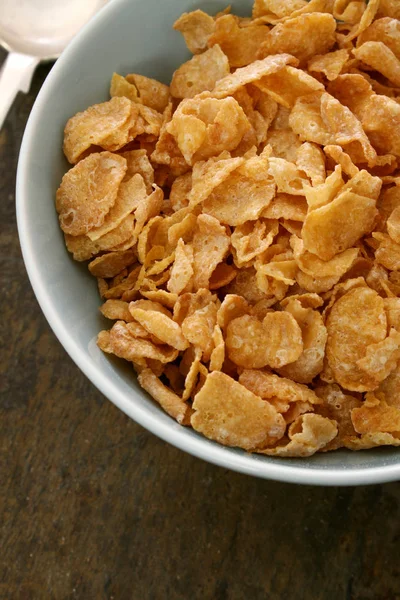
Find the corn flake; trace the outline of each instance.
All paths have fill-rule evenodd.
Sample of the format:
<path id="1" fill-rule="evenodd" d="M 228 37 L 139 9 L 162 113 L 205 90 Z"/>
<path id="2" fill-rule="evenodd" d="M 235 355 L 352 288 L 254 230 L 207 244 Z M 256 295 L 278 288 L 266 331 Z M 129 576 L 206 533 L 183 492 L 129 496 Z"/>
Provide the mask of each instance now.
<path id="1" fill-rule="evenodd" d="M 236 19 L 233 15 L 227 14 L 216 19 L 214 31 L 208 40 L 208 45 L 213 46 L 218 43 L 228 58 L 231 67 L 243 67 L 255 61 L 259 47 L 266 39 L 268 32 L 268 28 L 263 25 L 253 25 L 251 22 L 247 28 L 239 27 Z"/>
<path id="2" fill-rule="evenodd" d="M 171 95 L 177 98 L 192 98 L 203 91 L 212 90 L 217 82 L 224 77 L 229 74 L 229 64 L 228 59 L 218 44 L 201 54 L 196 55 L 189 61 L 180 66 L 174 73 L 171 84 Z"/>
<path id="3" fill-rule="evenodd" d="M 300 69 L 290 66 L 285 66 L 279 72 L 264 76 L 254 83 L 258 88 L 269 95 L 278 103 L 288 108 L 292 108 L 299 97 L 320 90 L 324 90 L 324 85 L 310 75 Z"/>
<path id="4" fill-rule="evenodd" d="M 215 98 L 187 99 L 182 102 L 179 108 L 174 114 L 172 120 L 166 125 L 166 131 L 174 137 L 179 149 L 188 164 L 215 156 L 225 150 L 229 151 L 234 149 L 238 146 L 246 131 L 250 128 L 250 124 L 243 110 L 233 97 L 219 99 Z"/>
<path id="5" fill-rule="evenodd" d="M 290 313 L 274 312 L 267 313 L 262 323 L 257 318 L 246 315 L 233 320 L 228 324 L 225 342 L 229 358 L 239 366 L 252 369 L 262 368 L 267 365 L 276 368 L 297 360 L 303 351 L 301 329 Z"/>
<path id="6" fill-rule="evenodd" d="M 250 65 L 237 69 L 234 73 L 227 76 L 217 83 L 212 93 L 215 98 L 224 98 L 235 93 L 240 88 L 245 85 L 256 82 L 265 76 L 279 71 L 289 64 L 296 66 L 298 63 L 297 59 L 289 54 L 282 53 L 269 56 L 261 60 L 254 61 Z"/>
<path id="7" fill-rule="evenodd" d="M 318 73 L 325 75 L 329 82 L 336 79 L 342 71 L 344 67 L 349 59 L 349 51 L 346 49 L 341 49 L 329 53 L 315 56 L 308 61 L 308 71 Z"/>
<path id="8" fill-rule="evenodd" d="M 154 79 L 138 74 L 128 74 L 125 79 L 128 83 L 136 88 L 138 97 L 140 103 L 153 110 L 159 113 L 163 113 L 168 104 L 170 97 L 170 91 L 168 86 Z"/>
<path id="9" fill-rule="evenodd" d="M 107 102 L 91 106 L 86 110 L 77 114 L 68 121 L 64 131 L 64 152 L 69 162 L 73 164 L 77 163 L 91 146 L 100 146 L 106 150 L 114 150 L 120 148 L 130 141 L 130 135 L 132 108 L 132 102 L 126 98 L 116 97 Z"/>
<path id="10" fill-rule="evenodd" d="M 135 336 L 136 325 L 117 320 L 110 331 L 110 343 L 113 353 L 117 356 L 126 360 L 134 362 L 142 358 L 156 359 L 163 363 L 173 362 L 178 357 L 178 351 L 173 348 L 164 345 L 155 344 L 149 340 L 141 338 Z M 132 329 L 129 327 L 133 325 Z"/>
<path id="11" fill-rule="evenodd" d="M 284 434 L 286 426 L 284 420 L 274 407 L 267 402 L 262 400 L 233 379 L 221 372 L 215 371 L 208 375 L 204 385 L 195 397 L 193 404 L 194 413 L 191 418 L 193 428 L 211 439 L 228 446 L 237 446 L 249 450 L 264 447 L 279 440 Z"/>
<path id="12" fill-rule="evenodd" d="M 179 19 L 173 25 L 174 29 L 181 32 L 184 38 L 188 48 L 193 54 L 198 54 L 204 51 L 207 47 L 208 40 L 214 31 L 215 27 L 215 23 L 213 18 L 201 10 L 197 10 L 187 13 L 183 13 Z"/>
<path id="13" fill-rule="evenodd" d="M 65 233 L 65 242 L 68 250 L 73 254 L 73 258 L 78 261 L 85 261 L 102 252 L 109 251 L 115 249 L 120 252 L 122 243 L 129 239 L 130 243 L 127 249 L 133 245 L 133 241 L 131 244 L 134 221 L 133 215 L 128 215 L 121 224 L 97 240 L 93 241 L 84 235 L 73 236 Z"/>
<path id="14" fill-rule="evenodd" d="M 323 448 L 336 437 L 338 430 L 336 422 L 332 420 L 317 414 L 309 413 L 299 417 L 289 427 L 289 441 L 284 445 L 279 444 L 272 448 L 263 450 L 262 453 L 271 456 L 294 457 L 304 457 L 311 456 Z"/>
<path id="15" fill-rule="evenodd" d="M 175 260 L 171 272 L 170 278 L 167 285 L 167 289 L 174 294 L 179 294 L 186 290 L 187 292 L 192 291 L 188 288 L 192 282 L 194 273 L 193 266 L 193 249 L 191 245 L 186 245 L 182 239 L 179 239 L 176 247 Z"/>
<path id="16" fill-rule="evenodd" d="M 126 162 L 124 158 L 107 152 L 102 152 L 88 156 L 64 175 L 56 196 L 56 207 L 59 214 L 60 225 L 65 233 L 74 236 L 83 235 L 92 229 L 101 226 L 107 214 L 116 202 L 120 184 L 126 172 Z"/>
<path id="17" fill-rule="evenodd" d="M 145 391 L 149 393 L 172 418 L 176 419 L 178 423 L 184 423 L 185 418 L 189 410 L 188 405 L 178 396 L 163 384 L 151 369 L 146 368 L 141 370 L 138 376 L 138 381 Z"/>
<path id="18" fill-rule="evenodd" d="M 93 276 L 101 278 L 110 278 L 116 276 L 125 268 L 136 262 L 136 253 L 130 249 L 125 251 L 110 252 L 102 255 L 90 262 L 88 266 L 90 272 Z"/>
<path id="19" fill-rule="evenodd" d="M 387 321 L 382 298 L 373 290 L 366 287 L 360 287 L 351 290 L 335 302 L 331 309 L 326 322 L 328 334 L 326 352 L 329 363 L 336 380 L 343 388 L 353 391 L 366 391 L 375 389 L 379 383 L 373 373 L 363 371 L 358 365 L 360 360 L 365 358 L 368 346 L 381 342 L 386 338 Z"/>
<path id="20" fill-rule="evenodd" d="M 298 16 L 294 18 L 278 24 L 270 31 L 266 40 L 260 47 L 259 52 L 259 58 L 269 55 L 287 53 L 297 57 L 302 64 L 317 54 L 322 54 L 329 50 L 335 43 L 335 35 L 336 23 L 332 15 L 321 13 L 311 13 Z"/>
<path id="21" fill-rule="evenodd" d="M 200 349 L 203 354 L 203 361 L 208 362 L 214 348 L 213 334 L 217 318 L 217 305 L 211 302 L 203 308 L 198 309 L 184 319 L 181 326 L 184 337 L 196 348 Z"/>
<path id="22" fill-rule="evenodd" d="M 329 261 L 337 254 L 353 246 L 358 239 L 372 230 L 377 213 L 376 206 L 376 200 L 349 191 L 345 191 L 327 205 L 309 212 L 303 226 L 302 233 L 305 249 L 314 254 L 325 261 Z"/>

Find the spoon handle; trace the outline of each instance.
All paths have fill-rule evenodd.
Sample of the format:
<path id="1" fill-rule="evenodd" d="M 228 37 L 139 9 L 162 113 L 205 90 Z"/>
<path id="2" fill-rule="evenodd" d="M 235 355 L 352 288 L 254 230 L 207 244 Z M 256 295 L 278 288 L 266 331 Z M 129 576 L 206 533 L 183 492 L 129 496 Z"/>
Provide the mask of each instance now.
<path id="1" fill-rule="evenodd" d="M 6 58 L 0 71 L 0 130 L 8 112 L 16 96 L 19 91 L 28 92 L 34 70 L 39 62 L 38 58 L 20 53 L 10 52 Z"/>

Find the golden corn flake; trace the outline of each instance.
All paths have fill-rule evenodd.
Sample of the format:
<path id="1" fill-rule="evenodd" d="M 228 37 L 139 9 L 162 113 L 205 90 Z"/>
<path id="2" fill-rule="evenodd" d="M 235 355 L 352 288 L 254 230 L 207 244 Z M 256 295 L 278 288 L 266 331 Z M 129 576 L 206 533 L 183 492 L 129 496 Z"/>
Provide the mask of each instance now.
<path id="1" fill-rule="evenodd" d="M 398 59 L 391 49 L 386 46 L 383 42 L 377 41 L 367 41 L 358 48 L 352 51 L 355 57 L 366 64 L 374 70 L 379 72 L 391 82 L 394 86 L 400 86 L 400 63 Z"/>
<path id="2" fill-rule="evenodd" d="M 146 223 L 158 215 L 162 206 L 162 202 L 164 197 L 162 189 L 154 184 L 154 191 L 148 196 L 142 194 L 135 211 L 135 223 L 134 234 L 137 238 L 142 231 Z"/>
<path id="3" fill-rule="evenodd" d="M 140 371 L 138 377 L 138 381 L 142 387 L 146 391 L 151 395 L 170 416 L 178 421 L 178 423 L 183 423 L 189 410 L 188 405 L 178 396 L 163 384 L 151 369 L 145 368 Z"/>
<path id="4" fill-rule="evenodd" d="M 267 133 L 267 142 L 271 157 L 281 158 L 293 163 L 296 161 L 297 151 L 301 146 L 301 142 L 299 136 L 289 129 L 282 129 L 274 130 L 270 129 Z"/>
<path id="5" fill-rule="evenodd" d="M 282 158 L 271 157 L 269 160 L 269 173 L 273 178 L 277 187 L 277 191 L 281 193 L 287 193 L 287 194 L 303 196 L 304 194 L 303 186 L 308 183 L 308 179 L 304 175 L 296 166 L 296 165 Z"/>
<path id="6" fill-rule="evenodd" d="M 136 88 L 138 97 L 140 103 L 159 113 L 163 112 L 167 106 L 170 98 L 170 92 L 168 86 L 154 79 L 138 74 L 128 74 L 125 79 L 128 83 Z"/>
<path id="7" fill-rule="evenodd" d="M 145 310 L 141 308 L 130 308 L 130 313 L 135 320 L 151 334 L 155 335 L 160 341 L 181 351 L 185 350 L 189 346 L 182 334 L 180 326 L 171 319 L 159 311 Z"/>
<path id="8" fill-rule="evenodd" d="M 387 226 L 387 221 L 390 216 L 399 205 L 400 207 L 400 188 L 396 187 L 384 188 L 378 199 L 377 203 L 377 207 L 379 211 L 379 220 L 377 225 L 376 230 L 381 231 L 385 231 Z M 392 222 L 394 226 L 396 222 L 396 212 L 394 218 Z M 392 233 L 394 233 L 396 227 L 393 227 Z"/>
<path id="9" fill-rule="evenodd" d="M 154 182 L 154 169 L 148 157 L 146 150 L 138 149 L 120 153 L 127 161 L 127 170 L 124 181 L 131 179 L 134 175 L 139 174 L 142 176 L 146 186 L 146 190 L 149 195 L 152 191 L 152 186 Z"/>
<path id="10" fill-rule="evenodd" d="M 233 15 L 228 14 L 220 17 L 216 20 L 214 31 L 208 40 L 208 46 L 219 45 L 228 58 L 231 67 L 242 67 L 248 65 L 256 60 L 259 47 L 266 39 L 268 32 L 268 28 L 263 25 L 252 25 L 251 22 L 247 28 L 240 27 L 236 19 Z"/>
<path id="11" fill-rule="evenodd" d="M 195 289 L 208 287 L 208 283 L 212 273 L 216 267 L 224 258 L 228 252 L 230 240 L 225 228 L 214 217 L 207 215 L 200 215 L 197 220 L 197 228 L 194 235 L 192 244 L 194 253 L 193 266 L 194 273 L 193 280 L 193 285 Z"/>
<path id="12" fill-rule="evenodd" d="M 65 234 L 65 242 L 68 250 L 73 254 L 73 258 L 78 261 L 85 261 L 102 252 L 113 250 L 120 251 L 120 247 L 126 240 L 130 240 L 130 248 L 133 242 L 131 244 L 134 223 L 134 219 L 133 215 L 128 215 L 117 227 L 97 240 L 93 241 L 88 237 L 84 235 L 73 236 L 69 234 Z"/>
<path id="13" fill-rule="evenodd" d="M 278 72 L 264 76 L 254 83 L 258 88 L 272 97 L 277 103 L 289 108 L 293 107 L 297 98 L 319 90 L 324 90 L 323 84 L 300 69 L 291 66 L 287 66 Z"/>
<path id="14" fill-rule="evenodd" d="M 323 448 L 336 437 L 338 431 L 337 422 L 317 414 L 308 413 L 299 417 L 290 425 L 288 434 L 290 440 L 285 444 L 279 444 L 272 448 L 263 450 L 262 453 L 266 455 L 288 457 L 304 457 L 311 456 Z"/>
<path id="15" fill-rule="evenodd" d="M 309 212 L 303 226 L 302 232 L 305 249 L 316 255 L 323 260 L 328 261 L 337 254 L 353 246 L 358 239 L 372 230 L 377 213 L 376 200 L 348 191 L 345 191 L 327 205 Z"/>
<path id="16" fill-rule="evenodd" d="M 141 338 L 135 336 L 135 323 L 131 331 L 130 327 L 131 323 L 126 323 L 122 321 L 117 321 L 110 331 L 110 343 L 112 350 L 115 355 L 130 361 L 134 362 L 138 359 L 145 358 L 156 359 L 163 363 L 173 362 L 178 357 L 178 351 L 168 346 L 164 345 L 155 344 L 149 340 Z"/>
<path id="17" fill-rule="evenodd" d="M 375 389 L 379 383 L 373 373 L 364 371 L 358 366 L 358 361 L 365 358 L 368 346 L 381 342 L 386 338 L 387 320 L 382 299 L 375 291 L 365 287 L 361 287 L 352 290 L 337 300 L 331 309 L 326 322 L 328 334 L 326 353 L 332 371 L 336 380 L 343 388 L 353 391 L 366 391 Z"/>
<path id="18" fill-rule="evenodd" d="M 244 370 L 239 377 L 239 382 L 256 395 L 268 400 L 278 399 L 283 403 L 287 405 L 300 402 L 313 405 L 321 402 L 312 389 L 291 380 L 266 371 L 256 370 Z"/>
<path id="19" fill-rule="evenodd" d="M 338 434 L 324 449 L 324 451 L 331 451 L 346 446 L 349 439 L 357 435 L 352 422 L 351 415 L 352 409 L 360 407 L 362 403 L 359 399 L 343 392 L 337 384 L 328 384 L 316 388 L 315 393 L 323 400 L 323 404 L 316 406 L 317 413 L 336 421 L 338 426 Z"/>
<path id="20" fill-rule="evenodd" d="M 246 315 L 233 320 L 228 324 L 226 338 L 226 346 L 229 358 L 239 366 L 247 368 L 261 368 L 267 365 L 275 369 L 297 360 L 303 351 L 303 346 L 301 330 L 294 318 L 289 313 L 277 312 L 267 313 L 262 323 L 257 318 Z"/>
<path id="21" fill-rule="evenodd" d="M 348 449 L 356 451 L 361 450 L 365 450 L 380 446 L 400 446 L 400 438 L 397 432 L 393 434 L 376 432 L 371 434 L 364 434 L 358 437 L 351 437 L 347 439 L 344 445 Z"/>
<path id="22" fill-rule="evenodd" d="M 333 16 L 340 21 L 344 22 L 347 25 L 353 25 L 359 22 L 365 11 L 366 6 L 366 2 L 358 2 L 346 0 L 334 0 L 333 11 Z"/>
<path id="23" fill-rule="evenodd" d="M 171 272 L 170 278 L 167 285 L 167 289 L 174 294 L 179 294 L 185 291 L 190 292 L 188 288 L 192 282 L 194 272 L 193 267 L 193 249 L 191 245 L 186 245 L 182 239 L 179 239 L 176 247 L 175 260 Z"/>
<path id="24" fill-rule="evenodd" d="M 400 357 L 400 333 L 394 329 L 391 329 L 389 335 L 382 341 L 374 344 L 370 344 L 366 349 L 365 357 L 358 360 L 356 365 L 364 372 L 373 376 L 378 383 L 385 380 L 396 367 Z"/>
<path id="25" fill-rule="evenodd" d="M 100 146 L 105 149 L 114 150 L 123 146 L 130 140 L 129 132 L 131 127 L 132 102 L 126 98 L 115 97 L 109 101 L 89 107 L 87 110 L 77 114 L 68 121 L 64 133 L 64 152 L 68 160 L 73 164 L 79 161 L 87 150 L 94 145 Z"/>
<path id="26" fill-rule="evenodd" d="M 175 212 L 188 205 L 189 202 L 188 197 L 190 192 L 192 188 L 192 174 L 193 173 L 189 172 L 176 178 L 171 187 L 170 191 L 170 195 L 169 199 L 173 210 Z"/>
<path id="27" fill-rule="evenodd" d="M 341 90 L 346 80 L 339 82 L 339 79 L 347 76 L 341 76 L 332 84 L 337 84 L 330 91 L 350 108 L 358 117 L 374 148 L 381 154 L 393 154 L 398 155 L 400 151 L 399 137 L 400 127 L 400 105 L 392 98 L 372 92 L 370 85 L 366 81 L 367 89 L 361 97 L 357 95 L 358 101 L 353 100 L 354 96 L 350 96 L 347 90 L 345 97 Z M 351 77 L 354 78 L 358 76 L 354 75 L 348 75 L 347 78 Z"/>
<path id="28" fill-rule="evenodd" d="M 393 328 L 400 332 L 400 298 L 393 297 L 391 298 L 384 298 L 384 304 L 389 328 Z"/>
<path id="29" fill-rule="evenodd" d="M 326 175 L 324 154 L 316 144 L 305 142 L 296 150 L 296 165 L 299 170 L 304 172 L 309 179 L 311 180 L 312 186 L 322 185 L 326 180 Z"/>
<path id="30" fill-rule="evenodd" d="M 130 214 L 137 209 L 147 196 L 145 183 L 141 175 L 136 173 L 130 180 L 121 183 L 118 192 L 117 197 L 114 204 L 106 216 L 101 226 L 96 227 L 87 232 L 87 236 L 93 241 L 98 239 L 116 227 Z"/>
<path id="31" fill-rule="evenodd" d="M 214 328 L 212 339 L 213 339 L 214 348 L 211 354 L 210 359 L 210 364 L 209 368 L 210 372 L 215 371 L 221 371 L 223 367 L 225 356 L 225 345 L 223 335 L 221 329 L 217 323 Z"/>
<path id="32" fill-rule="evenodd" d="M 203 308 L 200 308 L 185 318 L 181 326 L 183 334 L 187 341 L 191 343 L 196 348 L 200 349 L 203 354 L 203 358 L 204 362 L 208 362 L 214 348 L 213 334 L 217 318 L 217 307 L 215 303 L 210 303 Z"/>
<path id="33" fill-rule="evenodd" d="M 232 282 L 235 278 L 237 274 L 237 270 L 233 266 L 223 262 L 217 265 L 212 274 L 209 280 L 209 290 L 216 290 L 227 285 Z"/>
<path id="34" fill-rule="evenodd" d="M 382 433 L 391 433 L 400 432 L 400 408 L 393 406 L 389 406 L 385 401 L 380 399 L 372 393 L 366 394 L 366 399 L 361 407 L 355 408 L 351 411 L 351 417 L 354 428 L 358 433 L 365 434 L 369 434 L 377 432 Z"/>
<path id="35" fill-rule="evenodd" d="M 370 26 L 377 13 L 380 4 L 380 0 L 369 0 L 367 6 L 360 19 L 358 23 L 355 24 L 348 34 L 348 35 L 343 38 L 342 43 L 344 44 L 354 39 L 364 31 Z"/>
<path id="36" fill-rule="evenodd" d="M 399 243 L 400 241 L 400 206 L 397 206 L 391 213 L 387 220 L 386 224 L 387 226 L 387 230 L 390 236 L 394 242 Z"/>
<path id="37" fill-rule="evenodd" d="M 296 263 L 293 259 L 287 259 L 283 260 L 274 260 L 267 264 L 256 264 L 257 274 L 266 276 L 269 280 L 274 280 L 289 286 L 295 284 L 295 279 L 298 269 Z"/>
<path id="38" fill-rule="evenodd" d="M 201 54 L 195 56 L 189 61 L 180 66 L 175 72 L 172 78 L 171 85 L 171 95 L 177 98 L 192 98 L 203 91 L 212 90 L 217 82 L 224 77 L 229 74 L 229 64 L 228 59 L 217 43 L 216 45 Z"/>
<path id="39" fill-rule="evenodd" d="M 375 258 L 376 262 L 382 265 L 389 270 L 398 271 L 400 270 L 400 244 L 394 242 L 388 234 L 378 233 L 373 233 L 373 239 L 378 242 L 378 246 L 375 252 Z"/>
<path id="40" fill-rule="evenodd" d="M 302 140 L 316 143 L 321 145 L 325 145 L 335 143 L 332 134 L 329 130 L 328 126 L 323 120 L 321 113 L 321 93 L 317 92 L 297 99 L 295 104 L 290 113 L 289 120 L 289 126 Z"/>
<path id="41" fill-rule="evenodd" d="M 275 192 L 275 184 L 267 169 L 268 158 L 262 155 L 248 159 L 231 174 L 229 180 L 222 183 L 212 191 L 203 203 L 203 211 L 209 215 L 228 225 L 242 225 L 247 221 L 257 219 L 269 204 L 274 196 Z"/>
<path id="42" fill-rule="evenodd" d="M 199 349 L 195 349 L 193 360 L 187 373 L 185 378 L 183 394 L 182 395 L 182 400 L 188 400 L 192 395 L 196 385 L 201 367 L 202 367 L 201 361 L 202 353 Z"/>
<path id="43" fill-rule="evenodd" d="M 225 78 L 218 82 L 213 91 L 212 95 L 217 98 L 224 98 L 234 93 L 243 86 L 258 81 L 263 77 L 279 71 L 289 64 L 296 66 L 298 63 L 297 59 L 289 54 L 276 54 L 260 60 L 254 61 L 250 65 L 236 69 L 234 73 L 225 77 Z"/>
<path id="44" fill-rule="evenodd" d="M 215 27 L 215 23 L 213 18 L 201 10 L 196 10 L 189 13 L 183 13 L 179 19 L 173 25 L 174 29 L 181 32 L 184 38 L 188 48 L 193 54 L 199 54 L 207 48 L 207 43 L 209 38 L 214 31 Z"/>
<path id="45" fill-rule="evenodd" d="M 129 307 L 128 303 L 121 300 L 115 299 L 109 299 L 99 308 L 104 317 L 108 319 L 115 320 L 121 320 L 127 322 L 133 321 L 133 318 L 129 311 Z M 146 338 L 146 331 L 144 331 L 145 335 Z"/>
<path id="46" fill-rule="evenodd" d="M 248 221 L 242 225 L 237 226 L 231 237 L 231 243 L 236 252 L 234 256 L 235 264 L 239 267 L 244 265 L 266 250 L 272 244 L 274 237 L 278 234 L 279 228 L 279 223 L 275 220 L 268 221 L 264 219 L 256 221 Z"/>
<path id="47" fill-rule="evenodd" d="M 308 71 L 312 73 L 322 73 L 330 81 L 335 80 L 341 72 L 349 58 L 350 54 L 347 49 L 342 49 L 321 55 L 317 55 L 311 58 L 308 62 Z"/>
<path id="48" fill-rule="evenodd" d="M 306 96 L 298 98 L 292 110 L 289 121 L 292 128 L 303 140 L 324 145 L 337 144 L 345 148 L 350 155 L 357 152 L 361 155 L 361 161 L 375 165 L 377 155 L 368 138 L 361 123 L 355 115 L 335 98 L 326 93 L 315 92 Z"/>
<path id="49" fill-rule="evenodd" d="M 171 317 L 171 313 L 164 305 L 157 301 L 149 299 L 140 299 L 130 303 L 129 308 L 130 311 L 139 308 L 145 310 L 159 312 L 167 317 Z"/>
<path id="50" fill-rule="evenodd" d="M 122 76 L 114 72 L 110 84 L 110 97 L 125 97 L 134 102 L 139 102 L 139 98 L 137 89 L 134 85 L 130 83 Z"/>
<path id="51" fill-rule="evenodd" d="M 90 155 L 65 174 L 56 195 L 56 209 L 59 214 L 60 226 L 66 234 L 76 236 L 83 235 L 92 229 L 101 225 L 116 201 L 120 184 L 126 172 L 126 162 L 124 158 L 108 152 L 103 152 Z"/>
<path id="52" fill-rule="evenodd" d="M 212 158 L 204 162 L 201 161 L 195 164 L 191 181 L 192 187 L 188 196 L 190 207 L 193 208 L 205 200 L 212 192 L 216 188 L 228 178 L 231 173 L 237 169 L 244 161 L 242 157 L 232 158 L 228 157 L 224 159 L 221 154 L 220 157 Z"/>
<path id="53" fill-rule="evenodd" d="M 294 257 L 300 269 L 305 273 L 316 278 L 319 277 L 340 277 L 346 273 L 351 267 L 359 253 L 358 248 L 351 248 L 339 254 L 337 254 L 331 259 L 327 261 L 323 261 L 317 256 L 304 249 L 304 244 L 302 240 L 293 236 L 291 242 L 294 253 Z"/>
<path id="54" fill-rule="evenodd" d="M 302 222 L 305 220 L 307 213 L 307 202 L 304 197 L 300 196 L 282 193 L 277 193 L 267 208 L 263 210 L 261 217 L 268 219 L 283 219 Z"/>
<path id="55" fill-rule="evenodd" d="M 296 273 L 296 280 L 299 286 L 304 290 L 311 293 L 320 293 L 327 292 L 339 281 L 340 277 L 339 275 L 337 276 L 326 277 L 314 276 L 307 274 L 300 270 Z"/>
<path id="56" fill-rule="evenodd" d="M 303 349 L 302 353 L 297 360 L 279 369 L 279 373 L 283 376 L 291 379 L 299 383 L 309 383 L 322 371 L 327 337 L 327 331 L 322 318 L 319 312 L 310 308 L 304 308 L 298 300 L 291 300 L 285 308 L 296 320 L 302 332 Z"/>
<path id="57" fill-rule="evenodd" d="M 179 148 L 188 164 L 215 156 L 225 150 L 229 151 L 234 149 L 238 146 L 246 131 L 250 128 L 250 124 L 244 112 L 235 99 L 230 97 L 222 99 L 213 98 L 193 99 L 187 99 L 183 101 L 165 130 L 174 137 Z"/>
<path id="58" fill-rule="evenodd" d="M 357 46 L 359 46 L 369 41 L 374 41 L 383 42 L 399 59 L 400 55 L 400 24 L 398 19 L 400 16 L 400 11 L 399 13 L 399 17 L 393 18 L 388 17 L 377 19 L 358 37 Z M 381 1 L 380 9 L 381 11 L 384 0 Z"/>
<path id="59" fill-rule="evenodd" d="M 180 324 L 182 324 L 185 318 L 194 314 L 196 311 L 204 308 L 215 301 L 216 297 L 207 289 L 202 289 L 194 293 L 185 293 L 180 296 L 173 308 L 173 319 Z"/>
<path id="60" fill-rule="evenodd" d="M 278 24 L 270 31 L 266 40 L 260 47 L 259 52 L 259 57 L 262 57 L 275 54 L 287 53 L 293 55 L 303 63 L 317 54 L 322 54 L 329 50 L 335 43 L 335 35 L 336 23 L 332 15 L 324 13 L 310 13 L 293 18 Z"/>
<path id="61" fill-rule="evenodd" d="M 191 418 L 191 423 L 194 429 L 202 433 L 207 437 L 228 446 L 238 446 L 247 450 L 262 448 L 274 443 L 283 436 L 286 426 L 284 420 L 274 407 L 267 402 L 262 400 L 233 379 L 221 372 L 215 371 L 208 375 L 205 384 L 195 398 L 193 404 L 194 413 Z"/>
<path id="62" fill-rule="evenodd" d="M 125 268 L 136 262 L 136 254 L 132 249 L 124 251 L 119 251 L 106 253 L 90 262 L 88 266 L 90 272 L 93 276 L 101 278 L 110 278 L 117 275 Z"/>
<path id="63" fill-rule="evenodd" d="M 252 12 L 253 18 L 268 16 L 272 19 L 271 23 L 290 16 L 293 12 L 303 8 L 307 5 L 307 0 L 290 0 L 285 2 L 281 2 L 276 0 L 255 0 Z"/>
<path id="64" fill-rule="evenodd" d="M 233 294 L 227 294 L 224 299 L 219 308 L 217 314 L 217 322 L 223 331 L 231 321 L 250 312 L 250 306 L 248 302 L 241 296 Z"/>

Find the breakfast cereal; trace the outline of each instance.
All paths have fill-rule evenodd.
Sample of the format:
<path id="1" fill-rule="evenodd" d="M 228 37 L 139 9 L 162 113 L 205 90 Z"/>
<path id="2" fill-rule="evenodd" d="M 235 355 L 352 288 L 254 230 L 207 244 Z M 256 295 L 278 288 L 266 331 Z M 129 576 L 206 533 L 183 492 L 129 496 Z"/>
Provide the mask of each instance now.
<path id="1" fill-rule="evenodd" d="M 228 8 L 213 17 L 198 9 L 182 15 L 174 24 L 193 56 L 177 68 L 168 85 L 139 73 L 111 74 L 110 97 L 72 116 L 65 127 L 64 152 L 71 165 L 56 194 L 56 207 L 67 247 L 75 260 L 88 262 L 102 298 L 101 315 L 111 324 L 97 336 L 99 349 L 132 363 L 140 385 L 177 423 L 193 429 L 216 442 L 273 457 L 305 457 L 342 448 L 364 450 L 378 446 L 400 446 L 400 14 L 396 0 L 289 0 L 255 0 L 251 17 L 237 17 Z"/>

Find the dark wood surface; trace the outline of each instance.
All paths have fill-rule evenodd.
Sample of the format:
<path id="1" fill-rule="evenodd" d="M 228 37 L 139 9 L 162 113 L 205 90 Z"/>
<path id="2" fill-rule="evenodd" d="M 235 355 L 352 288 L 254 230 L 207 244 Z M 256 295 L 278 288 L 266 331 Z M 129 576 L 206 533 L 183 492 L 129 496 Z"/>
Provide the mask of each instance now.
<path id="1" fill-rule="evenodd" d="M 0 135 L 0 404 L 1 428 L 0 501 L 0 598 L 8 600 L 113 600 L 282 600 L 400 600 L 400 483 L 356 488 L 327 488 L 303 487 L 258 480 L 214 467 L 165 444 L 127 418 L 90 384 L 69 358 L 49 328 L 34 298 L 21 258 L 15 220 L 14 191 L 17 158 L 23 130 L 34 99 L 50 67 L 44 66 L 38 68 L 29 95 L 19 95 Z"/>

